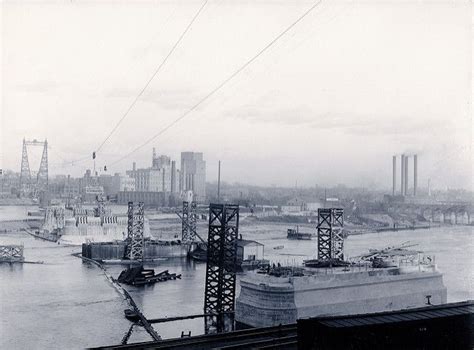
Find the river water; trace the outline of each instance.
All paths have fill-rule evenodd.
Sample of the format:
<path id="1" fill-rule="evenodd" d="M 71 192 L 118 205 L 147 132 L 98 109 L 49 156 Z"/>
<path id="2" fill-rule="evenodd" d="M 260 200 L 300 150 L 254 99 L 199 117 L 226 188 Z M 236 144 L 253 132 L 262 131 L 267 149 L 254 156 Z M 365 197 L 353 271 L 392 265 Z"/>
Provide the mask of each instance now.
<path id="1" fill-rule="evenodd" d="M 24 244 L 26 261 L 44 261 L 44 264 L 0 264 L 0 349 L 71 349 L 114 344 L 118 344 L 131 325 L 123 316 L 123 310 L 129 306 L 107 280 L 99 268 L 71 255 L 80 251 L 80 247 L 66 247 L 35 239 L 23 232 L 0 234 L 0 244 Z M 461 226 L 448 226 L 425 230 L 373 233 L 349 237 L 345 243 L 345 256 L 354 256 L 365 252 L 370 248 L 380 248 L 408 241 L 419 244 L 414 248 L 435 256 L 439 268 L 444 274 L 444 282 L 448 289 L 448 301 L 459 301 L 473 298 L 472 292 L 474 284 L 472 253 L 474 246 L 473 227 Z M 149 266 L 157 271 L 168 270 L 182 275 L 182 279 L 143 287 L 126 287 L 147 318 L 155 318 L 202 313 L 205 275 L 205 264 L 189 262 L 184 259 L 168 259 Z M 285 238 L 287 224 L 264 224 L 241 220 L 240 232 L 245 238 L 257 240 L 265 245 L 265 257 L 275 263 L 298 264 L 315 253 L 316 241 L 290 241 Z M 193 335 L 202 334 L 204 329 L 202 318 L 153 325 L 163 338 L 179 337 L 182 331 L 191 331 Z M 0 221 L 23 218 L 31 208 L 19 207 L 0 207 Z M 142 328 L 135 328 L 129 342 L 152 340 Z M 124 267 L 110 264 L 107 268 L 108 273 L 116 278 Z M 202 236 L 206 236 L 205 225 L 199 227 Z M 283 244 L 283 249 L 272 249 Z M 309 232 L 310 227 L 300 229 Z M 163 229 L 168 225 L 165 219 Z"/>

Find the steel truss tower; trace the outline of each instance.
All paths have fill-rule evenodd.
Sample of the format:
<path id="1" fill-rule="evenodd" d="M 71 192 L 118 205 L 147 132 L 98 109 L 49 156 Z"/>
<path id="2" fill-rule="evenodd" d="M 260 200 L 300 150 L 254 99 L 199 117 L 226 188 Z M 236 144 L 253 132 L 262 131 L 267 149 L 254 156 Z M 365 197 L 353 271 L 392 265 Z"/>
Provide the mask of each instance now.
<path id="1" fill-rule="evenodd" d="M 130 260 L 144 260 L 144 203 L 140 201 L 136 207 L 133 202 L 128 202 L 128 237 L 129 251 L 127 255 Z"/>
<path id="2" fill-rule="evenodd" d="M 332 208 L 328 209 L 324 208 L 320 208 L 318 211 L 318 224 L 317 228 L 318 232 L 318 260 L 328 261 L 337 259 L 344 260 L 343 249 L 344 238 L 343 233 L 343 209 L 337 208 Z"/>
<path id="3" fill-rule="evenodd" d="M 26 142 L 24 138 L 23 140 L 22 157 L 21 165 L 20 180 L 20 189 L 23 195 L 24 194 L 30 192 L 31 180 L 31 174 L 29 166 L 29 162 L 28 158 Z"/>
<path id="4" fill-rule="evenodd" d="M 209 229 L 207 249 L 207 259 L 205 289 L 204 312 L 207 315 L 205 319 L 205 327 L 206 333 L 218 333 L 231 330 L 233 329 L 233 323 L 235 300 L 236 274 L 236 258 L 239 218 L 239 205 L 210 204 L 209 209 Z"/>
<path id="5" fill-rule="evenodd" d="M 40 191 L 46 191 L 48 186 L 48 146 L 47 140 L 41 142 L 36 140 L 30 141 L 23 139 L 22 156 L 20 178 L 20 190 L 23 195 L 28 194 L 32 194 L 36 196 Z M 27 150 L 27 146 L 43 146 L 43 150 L 39 169 L 36 178 L 35 182 L 32 181 Z"/>
<path id="6" fill-rule="evenodd" d="M 187 201 L 183 201 L 182 218 L 182 241 L 185 242 L 189 240 L 189 204 Z"/>
<path id="7" fill-rule="evenodd" d="M 197 224 L 196 206 L 196 202 L 192 201 L 194 202 L 191 202 L 191 206 L 189 216 L 189 237 L 191 241 L 194 241 L 196 236 Z"/>
<path id="8" fill-rule="evenodd" d="M 182 222 L 182 242 L 193 242 L 196 237 L 197 218 L 196 213 L 196 202 L 192 201 L 190 205 L 188 201 L 183 201 Z"/>

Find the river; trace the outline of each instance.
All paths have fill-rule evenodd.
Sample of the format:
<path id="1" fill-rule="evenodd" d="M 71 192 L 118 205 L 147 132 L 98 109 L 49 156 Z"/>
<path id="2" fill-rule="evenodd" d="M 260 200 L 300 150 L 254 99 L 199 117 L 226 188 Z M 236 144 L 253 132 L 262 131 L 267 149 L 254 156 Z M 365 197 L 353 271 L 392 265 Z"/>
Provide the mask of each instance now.
<path id="1" fill-rule="evenodd" d="M 24 244 L 26 261 L 44 261 L 44 264 L 0 264 L 0 349 L 46 349 L 81 348 L 119 343 L 131 324 L 123 317 L 123 310 L 128 306 L 121 296 L 109 283 L 99 268 L 71 255 L 80 251 L 80 247 L 66 247 L 38 240 L 23 232 L 0 234 L 0 244 Z M 444 282 L 448 289 L 448 302 L 471 299 L 474 281 L 472 254 L 474 246 L 473 227 L 461 226 L 448 226 L 423 230 L 374 233 L 349 237 L 345 243 L 345 252 L 348 257 L 366 252 L 370 248 L 380 248 L 408 241 L 419 244 L 414 248 L 435 256 L 439 268 L 444 274 Z M 149 266 L 157 271 L 168 270 L 182 275 L 181 280 L 170 281 L 145 287 L 126 287 L 147 318 L 154 318 L 202 313 L 206 264 L 189 262 L 184 259 L 170 259 Z M 280 262 L 284 264 L 299 264 L 305 258 L 314 256 L 317 241 L 290 241 L 286 239 L 286 224 L 256 224 L 242 219 L 239 233 L 247 239 L 253 239 L 265 244 L 265 256 L 273 262 Z M 163 338 L 179 337 L 182 331 L 191 331 L 193 335 L 204 333 L 203 319 L 195 319 L 153 325 Z M 35 208 L 15 207 L 0 207 L 0 221 L 23 218 L 27 211 Z M 144 330 L 136 327 L 129 342 L 147 341 L 151 339 Z M 106 270 L 116 278 L 123 267 L 110 264 Z M 201 224 L 200 233 L 206 237 L 205 226 Z M 277 250 L 272 248 L 281 245 L 285 248 Z"/>

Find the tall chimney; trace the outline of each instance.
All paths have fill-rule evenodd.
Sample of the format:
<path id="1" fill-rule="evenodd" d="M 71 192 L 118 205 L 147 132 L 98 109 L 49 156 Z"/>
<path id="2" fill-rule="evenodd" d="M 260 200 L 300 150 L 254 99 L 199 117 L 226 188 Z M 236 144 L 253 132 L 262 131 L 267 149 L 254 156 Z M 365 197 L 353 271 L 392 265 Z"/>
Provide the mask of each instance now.
<path id="1" fill-rule="evenodd" d="M 404 186 L 405 186 L 404 193 L 405 197 L 408 193 L 408 164 L 409 156 L 405 156 L 404 161 L 405 159 L 404 173 L 405 171 Z"/>
<path id="2" fill-rule="evenodd" d="M 401 158 L 401 192 L 400 192 L 402 196 L 405 194 L 404 191 L 405 187 L 404 183 L 405 175 L 405 170 L 404 172 L 405 166 L 405 155 L 403 154 L 402 153 Z"/>
<path id="3" fill-rule="evenodd" d="M 395 196 L 396 186 L 396 168 L 397 158 L 395 154 L 393 157 L 393 182 L 392 195 Z"/>
<path id="4" fill-rule="evenodd" d="M 136 162 L 133 162 L 133 171 L 136 171 Z"/>
<path id="5" fill-rule="evenodd" d="M 416 196 L 417 194 L 417 181 L 418 183 L 417 176 L 417 154 L 415 154 L 413 158 L 414 160 L 414 182 L 413 195 Z"/>

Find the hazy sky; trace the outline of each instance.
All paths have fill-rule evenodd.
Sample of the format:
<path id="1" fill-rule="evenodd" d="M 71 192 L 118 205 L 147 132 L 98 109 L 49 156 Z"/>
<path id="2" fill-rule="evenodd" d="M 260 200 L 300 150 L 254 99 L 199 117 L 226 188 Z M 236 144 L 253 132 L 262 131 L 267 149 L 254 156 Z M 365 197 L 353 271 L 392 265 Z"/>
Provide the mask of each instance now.
<path id="1" fill-rule="evenodd" d="M 224 181 L 293 186 L 297 180 L 301 186 L 344 184 L 391 188 L 392 154 L 419 153 L 419 183 L 424 188 L 429 177 L 436 188 L 472 187 L 472 17 L 470 1 L 324 1 L 307 17 L 255 62 L 199 108 L 143 149 L 115 165 L 111 164 L 176 119 L 269 42 L 315 2 L 306 0 L 243 1 L 237 0 L 210 0 L 182 42 L 131 112 L 97 156 L 97 167 L 107 165 L 109 173 L 122 172 L 135 160 L 140 167 L 150 166 L 151 147 L 178 160 L 180 151 L 203 151 L 207 163 L 208 181 L 216 178 L 218 158 L 222 160 Z M 202 3 L 198 1 L 103 1 L 4 1 L 2 5 L 2 97 L 0 157 L 1 167 L 20 171 L 22 137 L 49 140 L 50 172 L 80 175 L 93 164 L 91 160 L 66 166 L 62 163 L 89 155 L 105 138 L 152 74 Z M 33 169 L 39 165 L 39 156 L 31 155 L 30 164 Z"/>

